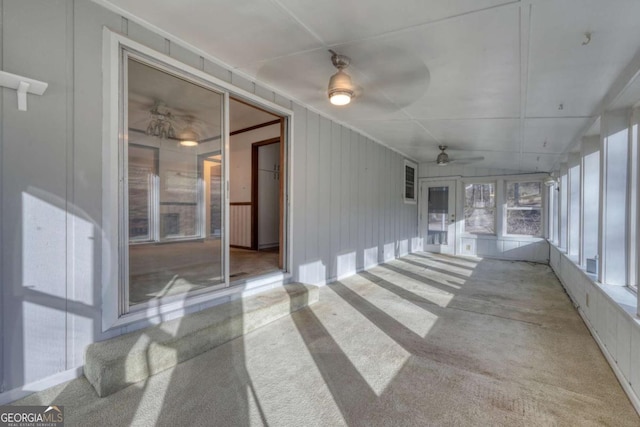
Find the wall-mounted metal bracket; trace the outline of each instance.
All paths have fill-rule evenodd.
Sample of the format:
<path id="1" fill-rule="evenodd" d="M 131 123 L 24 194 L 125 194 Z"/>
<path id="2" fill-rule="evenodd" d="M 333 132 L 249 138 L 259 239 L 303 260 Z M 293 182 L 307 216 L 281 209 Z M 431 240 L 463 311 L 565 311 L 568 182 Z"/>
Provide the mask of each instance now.
<path id="1" fill-rule="evenodd" d="M 43 82 L 17 75 L 2 71 L 0 71 L 0 86 L 15 90 L 17 91 L 18 111 L 27 111 L 27 94 L 29 93 L 37 95 L 43 95 L 48 86 L 48 83 Z"/>

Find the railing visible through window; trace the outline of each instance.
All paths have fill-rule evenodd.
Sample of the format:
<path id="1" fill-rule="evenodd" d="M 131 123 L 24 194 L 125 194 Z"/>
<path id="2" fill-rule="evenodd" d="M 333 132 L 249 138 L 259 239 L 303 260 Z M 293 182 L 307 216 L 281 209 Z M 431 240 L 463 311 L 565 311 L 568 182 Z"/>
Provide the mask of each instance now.
<path id="1" fill-rule="evenodd" d="M 495 234 L 495 207 L 496 203 L 495 196 L 495 183 L 470 183 L 465 185 L 464 222 L 465 232 L 475 234 Z"/>

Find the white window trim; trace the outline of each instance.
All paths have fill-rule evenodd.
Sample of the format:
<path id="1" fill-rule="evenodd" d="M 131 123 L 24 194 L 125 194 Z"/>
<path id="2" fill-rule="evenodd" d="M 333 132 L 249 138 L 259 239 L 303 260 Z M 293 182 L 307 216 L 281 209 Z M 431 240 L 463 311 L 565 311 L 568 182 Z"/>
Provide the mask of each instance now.
<path id="1" fill-rule="evenodd" d="M 102 157 L 103 161 L 102 182 L 101 291 L 102 297 L 102 320 L 101 328 L 103 332 L 173 311 L 183 311 L 188 307 L 203 304 L 229 294 L 248 290 L 250 286 L 239 289 L 231 289 L 227 287 L 220 289 L 213 288 L 190 297 L 182 297 L 161 302 L 152 302 L 146 309 L 120 316 L 120 272 L 119 262 L 122 243 L 119 230 L 122 220 L 121 210 L 119 205 L 120 195 L 119 153 L 118 146 L 114 141 L 119 141 L 121 48 L 133 50 L 214 86 L 224 92 L 227 101 L 229 94 L 246 99 L 257 105 L 271 110 L 287 118 L 288 127 L 285 128 L 288 149 L 287 158 L 291 159 L 293 148 L 293 111 L 226 82 L 112 31 L 105 26 L 103 30 L 102 62 L 103 74 L 103 120 Z M 289 207 L 293 205 L 293 195 L 290 189 L 293 168 L 289 167 L 287 172 L 286 205 L 288 213 L 285 217 L 285 247 L 289 247 L 292 230 L 292 213 Z M 285 265 L 292 267 L 292 250 L 286 250 Z M 228 189 L 228 168 L 226 168 L 224 179 Z M 229 272 L 227 256 L 225 271 Z M 229 137 L 227 128 L 226 144 L 228 145 Z M 279 277 L 288 275 L 280 272 Z M 260 279 L 255 283 L 263 283 Z"/>
<path id="2" fill-rule="evenodd" d="M 402 183 L 404 203 L 409 204 L 416 204 L 418 199 L 418 164 L 408 159 L 404 159 L 404 164 L 402 178 L 403 178 Z M 408 198 L 406 194 L 406 166 L 412 167 L 414 170 L 414 198 Z"/>
<path id="3" fill-rule="evenodd" d="M 546 207 L 545 186 L 541 180 L 533 178 L 535 179 L 526 179 L 504 180 L 504 194 L 503 198 L 504 202 L 504 207 L 502 211 L 504 228 L 503 237 L 507 238 L 512 237 L 520 239 L 533 239 L 537 240 L 545 238 L 546 223 L 545 218 Z M 509 208 L 507 202 L 507 189 L 509 184 L 518 183 L 530 183 L 532 182 L 539 182 L 541 187 L 541 201 L 540 208 L 541 220 L 540 233 L 539 235 L 517 234 L 512 234 L 508 233 L 507 218 L 508 210 L 533 210 L 535 209 L 519 208 Z"/>

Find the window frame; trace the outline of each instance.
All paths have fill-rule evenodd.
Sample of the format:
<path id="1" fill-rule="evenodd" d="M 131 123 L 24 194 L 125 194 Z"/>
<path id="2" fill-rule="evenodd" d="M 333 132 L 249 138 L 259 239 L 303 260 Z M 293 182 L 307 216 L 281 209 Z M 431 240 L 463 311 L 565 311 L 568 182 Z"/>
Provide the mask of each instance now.
<path id="1" fill-rule="evenodd" d="M 460 214 L 462 231 L 461 235 L 466 236 L 492 236 L 497 237 L 499 236 L 498 229 L 498 217 L 497 213 L 498 205 L 498 181 L 495 179 L 479 179 L 475 178 L 471 180 L 462 180 L 461 183 L 462 187 L 461 196 L 462 203 L 461 204 Z M 494 189 L 494 203 L 493 210 L 494 208 L 493 223 L 493 233 L 484 233 L 467 231 L 467 227 L 465 215 L 466 201 L 466 185 L 492 185 Z"/>
<path id="2" fill-rule="evenodd" d="M 403 175 L 403 179 L 402 183 L 403 187 L 403 198 L 405 204 L 417 204 L 418 196 L 418 164 L 408 159 L 404 159 Z M 413 184 L 413 197 L 407 197 L 407 167 L 411 167 L 414 171 Z"/>
<path id="3" fill-rule="evenodd" d="M 508 237 L 514 237 L 530 239 L 543 239 L 545 235 L 545 215 L 544 211 L 545 207 L 545 186 L 541 179 L 518 179 L 514 180 L 504 180 L 504 209 L 502 210 L 503 228 L 503 236 Z M 509 184 L 515 184 L 518 183 L 540 183 L 540 207 L 531 209 L 523 208 L 510 208 L 507 201 L 508 195 L 508 188 Z M 540 210 L 540 231 L 538 235 L 508 233 L 508 214 L 509 210 Z"/>

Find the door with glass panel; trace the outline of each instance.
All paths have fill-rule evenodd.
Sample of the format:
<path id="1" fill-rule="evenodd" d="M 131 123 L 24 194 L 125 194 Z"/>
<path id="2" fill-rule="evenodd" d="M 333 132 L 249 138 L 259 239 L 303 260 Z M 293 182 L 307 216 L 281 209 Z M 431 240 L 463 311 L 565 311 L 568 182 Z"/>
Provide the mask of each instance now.
<path id="1" fill-rule="evenodd" d="M 436 182 L 426 182 L 421 185 L 421 235 L 423 239 L 425 251 L 450 254 L 454 254 L 455 240 L 455 190 L 456 186 L 455 181 L 440 181 Z"/>
<path id="2" fill-rule="evenodd" d="M 217 91 L 206 84 L 151 60 L 125 51 L 124 55 L 123 104 L 123 139 L 121 145 L 121 172 L 124 178 L 123 205 L 128 227 L 121 231 L 126 244 L 123 255 L 121 313 L 147 306 L 155 300 L 167 301 L 184 299 L 187 295 L 225 286 L 225 268 L 224 207 L 226 202 L 224 188 L 224 122 L 225 94 Z"/>

